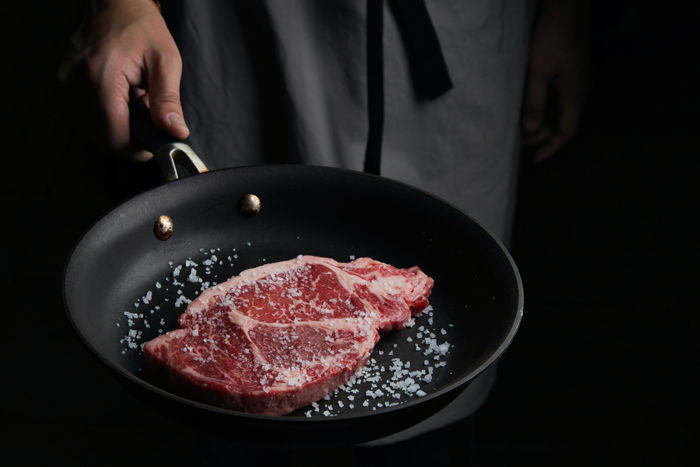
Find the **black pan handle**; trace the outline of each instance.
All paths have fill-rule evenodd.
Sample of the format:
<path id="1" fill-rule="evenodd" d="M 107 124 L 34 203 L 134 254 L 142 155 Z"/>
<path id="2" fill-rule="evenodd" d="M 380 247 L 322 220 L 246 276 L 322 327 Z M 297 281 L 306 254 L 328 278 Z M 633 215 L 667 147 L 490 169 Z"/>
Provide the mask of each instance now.
<path id="1" fill-rule="evenodd" d="M 171 137 L 156 127 L 151 118 L 150 111 L 139 97 L 131 96 L 129 105 L 130 109 L 130 128 L 132 139 L 144 149 L 153 153 L 163 175 L 166 181 L 171 181 L 179 179 L 180 175 L 177 169 L 178 165 L 185 167 L 192 174 L 208 172 L 208 169 L 196 153 L 185 140 L 179 140 Z"/>
<path id="2" fill-rule="evenodd" d="M 129 101 L 130 119 L 130 130 L 132 139 L 140 146 L 144 149 L 155 154 L 160 148 L 166 145 L 178 142 L 184 142 L 184 140 L 179 140 L 170 136 L 155 126 L 150 114 L 150 110 L 145 104 L 142 99 L 132 94 Z"/>

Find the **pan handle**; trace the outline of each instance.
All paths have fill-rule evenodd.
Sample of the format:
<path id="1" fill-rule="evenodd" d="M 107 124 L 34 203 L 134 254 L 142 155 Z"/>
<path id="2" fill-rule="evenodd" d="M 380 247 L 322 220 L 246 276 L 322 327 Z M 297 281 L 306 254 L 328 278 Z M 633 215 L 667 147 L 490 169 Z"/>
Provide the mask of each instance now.
<path id="1" fill-rule="evenodd" d="M 130 111 L 130 127 L 132 138 L 145 149 L 153 153 L 163 175 L 166 181 L 172 181 L 180 178 L 177 167 L 179 165 L 184 167 L 192 174 L 208 172 L 207 167 L 192 148 L 184 141 L 170 137 L 155 127 L 152 121 L 149 110 L 140 98 L 132 95 L 129 103 Z"/>
<path id="2" fill-rule="evenodd" d="M 206 166 L 189 145 L 179 142 L 169 143 L 159 148 L 155 153 L 155 158 L 166 181 L 172 181 L 180 178 L 177 167 L 177 165 L 184 166 L 191 174 L 208 172 L 208 168 Z"/>

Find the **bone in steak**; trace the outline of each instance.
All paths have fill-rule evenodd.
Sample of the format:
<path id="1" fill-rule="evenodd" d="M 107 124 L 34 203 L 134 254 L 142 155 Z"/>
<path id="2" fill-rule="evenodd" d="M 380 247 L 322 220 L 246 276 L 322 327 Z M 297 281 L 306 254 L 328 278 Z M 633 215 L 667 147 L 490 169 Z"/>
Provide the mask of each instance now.
<path id="1" fill-rule="evenodd" d="M 225 282 L 204 291 L 179 318 L 181 328 L 162 335 L 144 345 L 145 367 L 150 377 L 174 391 L 190 398 L 221 407 L 258 414 L 282 415 L 321 399 L 351 378 L 366 362 L 382 331 L 404 328 L 411 316 L 425 309 L 434 282 L 416 266 L 403 270 L 365 257 L 348 263 L 340 263 L 328 258 L 300 255 L 295 259 L 266 265 L 247 270 Z"/>

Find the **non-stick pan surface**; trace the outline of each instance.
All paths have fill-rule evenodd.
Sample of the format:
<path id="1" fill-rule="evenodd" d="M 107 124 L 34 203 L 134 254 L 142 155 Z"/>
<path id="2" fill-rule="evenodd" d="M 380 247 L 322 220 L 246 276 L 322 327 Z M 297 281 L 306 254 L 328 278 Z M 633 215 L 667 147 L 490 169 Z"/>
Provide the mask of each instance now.
<path id="1" fill-rule="evenodd" d="M 240 436 L 277 433 L 289 442 L 298 438 L 341 439 L 351 443 L 374 438 L 405 428 L 439 410 L 503 352 L 515 334 L 522 314 L 523 296 L 517 269 L 505 249 L 474 221 L 446 203 L 410 186 L 379 177 L 341 169 L 294 165 L 279 165 L 219 170 L 166 184 L 133 198 L 106 215 L 82 238 L 71 257 L 65 273 L 65 300 L 71 322 L 83 341 L 99 358 L 128 381 L 130 387 L 176 417 L 211 427 L 225 427 Z M 218 283 L 245 269 L 306 254 L 330 257 L 342 262 L 364 255 L 402 268 L 417 265 L 436 281 L 431 299 L 435 329 L 445 329 L 451 346 L 445 366 L 438 368 L 431 383 L 422 385 L 427 394 L 392 407 L 361 406 L 338 408 L 330 418 L 315 413 L 309 419 L 302 410 L 283 417 L 258 416 L 217 408 L 186 399 L 148 382 L 142 376 L 140 343 L 177 327 L 176 320 L 186 306 L 174 307 L 180 292 L 192 299 L 201 285 L 185 281 L 189 268 L 183 268 L 180 288 L 169 283 L 175 265 L 185 263 L 188 257 L 200 265 L 214 253 L 218 259 L 211 267 Z M 406 340 L 416 328 L 388 333 L 380 341 L 372 356 L 380 363 L 390 364 L 389 349 L 417 369 L 426 359 Z M 246 218 L 239 210 L 239 200 L 246 193 L 256 193 L 264 203 L 260 215 Z M 173 218 L 174 234 L 168 241 L 158 241 L 153 234 L 154 219 L 164 214 Z"/>

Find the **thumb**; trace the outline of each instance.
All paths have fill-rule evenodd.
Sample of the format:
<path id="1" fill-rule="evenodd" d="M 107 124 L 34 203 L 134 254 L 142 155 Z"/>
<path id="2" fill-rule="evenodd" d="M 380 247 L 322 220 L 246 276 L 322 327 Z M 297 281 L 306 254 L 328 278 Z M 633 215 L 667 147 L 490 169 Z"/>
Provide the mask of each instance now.
<path id="1" fill-rule="evenodd" d="M 179 55 L 161 55 L 148 66 L 149 71 L 148 80 L 148 100 L 151 111 L 151 116 L 155 125 L 174 138 L 183 139 L 189 137 L 189 130 L 185 122 L 181 105 L 179 90 L 182 66 Z"/>

